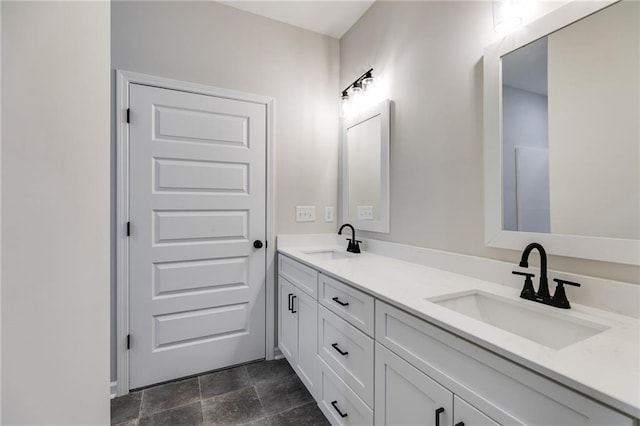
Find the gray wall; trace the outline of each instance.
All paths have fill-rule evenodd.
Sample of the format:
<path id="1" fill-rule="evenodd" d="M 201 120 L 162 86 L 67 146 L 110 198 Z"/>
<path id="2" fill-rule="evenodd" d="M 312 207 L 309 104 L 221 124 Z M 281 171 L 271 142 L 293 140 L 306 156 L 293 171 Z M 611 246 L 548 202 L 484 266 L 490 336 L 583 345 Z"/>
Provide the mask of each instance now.
<path id="1" fill-rule="evenodd" d="M 2 419 L 2 424 L 109 424 L 109 403 L 109 158 L 110 154 L 109 135 L 109 2 L 3 2 L 2 9 L 2 252 Z"/>
<path id="2" fill-rule="evenodd" d="M 119 2 L 112 2 L 112 68 L 138 72 L 274 97 L 276 101 L 275 138 L 275 152 L 276 232 L 284 234 L 334 232 L 337 224 L 323 222 L 324 206 L 337 206 L 337 177 L 339 128 L 338 119 L 340 104 L 338 81 L 339 65 L 338 40 L 212 2 Z M 295 223 L 295 205 L 316 205 L 316 223 Z M 115 365 L 112 365 L 112 378 L 115 379 Z"/>
<path id="3" fill-rule="evenodd" d="M 483 88 L 482 60 L 484 47 L 498 39 L 493 30 L 491 2 L 394 2 L 375 3 L 340 41 L 340 87 L 345 86 L 369 67 L 375 67 L 375 75 L 387 82 L 389 98 L 394 102 L 391 119 L 391 221 L 389 234 L 365 233 L 367 237 L 466 254 L 514 262 L 520 257 L 517 251 L 488 248 L 484 246 L 483 165 Z M 552 257 L 550 267 L 571 272 L 637 283 L 640 279 L 640 267 L 566 258 Z M 556 6 L 541 2 L 548 10 Z"/>

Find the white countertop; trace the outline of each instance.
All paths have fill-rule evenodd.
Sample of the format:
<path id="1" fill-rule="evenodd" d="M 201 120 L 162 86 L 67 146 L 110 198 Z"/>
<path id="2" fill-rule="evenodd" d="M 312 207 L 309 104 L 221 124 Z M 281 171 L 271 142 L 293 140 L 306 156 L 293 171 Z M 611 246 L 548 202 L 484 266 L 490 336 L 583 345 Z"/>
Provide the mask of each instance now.
<path id="1" fill-rule="evenodd" d="M 572 303 L 572 310 L 562 310 L 540 304 L 534 304 L 540 308 L 562 313 L 577 319 L 600 323 L 610 328 L 596 335 L 561 349 L 555 350 L 433 303 L 425 299 L 467 291 L 479 290 L 509 298 L 526 307 L 533 303 L 519 298 L 519 291 L 503 285 L 370 253 L 363 253 L 348 259 L 321 260 L 303 252 L 331 249 L 344 252 L 344 247 L 326 246 L 280 247 L 278 251 L 335 278 L 367 292 L 410 313 L 534 371 L 636 418 L 640 418 L 640 320 Z"/>

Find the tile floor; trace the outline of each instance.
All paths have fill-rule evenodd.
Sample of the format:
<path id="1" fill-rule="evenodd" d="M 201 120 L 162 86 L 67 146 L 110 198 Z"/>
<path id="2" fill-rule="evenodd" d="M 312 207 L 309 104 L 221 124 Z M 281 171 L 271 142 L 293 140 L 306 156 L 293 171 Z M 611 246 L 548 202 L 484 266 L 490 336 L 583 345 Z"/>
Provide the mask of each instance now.
<path id="1" fill-rule="evenodd" d="M 328 422 L 303 384 L 286 361 L 282 359 L 277 361 L 263 361 L 137 391 L 111 401 L 111 424 L 122 426 L 139 426 L 236 425 L 270 426 L 301 425 L 328 425 Z"/>

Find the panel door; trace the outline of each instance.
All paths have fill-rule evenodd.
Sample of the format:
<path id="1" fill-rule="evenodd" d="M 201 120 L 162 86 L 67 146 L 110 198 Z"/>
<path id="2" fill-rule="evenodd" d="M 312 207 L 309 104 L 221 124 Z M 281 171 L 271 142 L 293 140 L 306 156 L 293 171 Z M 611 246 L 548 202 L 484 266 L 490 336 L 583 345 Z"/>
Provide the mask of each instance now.
<path id="1" fill-rule="evenodd" d="M 298 333 L 298 318 L 292 307 L 293 297 L 295 294 L 295 289 L 292 284 L 281 276 L 278 276 L 278 298 L 279 302 L 278 313 L 278 346 L 285 357 L 294 368 L 297 361 Z"/>
<path id="2" fill-rule="evenodd" d="M 132 337 L 130 356 L 130 389 L 265 357 L 265 290 L 266 250 L 253 248 L 252 241 L 265 239 L 266 196 L 265 186 L 266 160 L 266 105 L 133 84 L 130 89 L 130 214 L 131 226 L 130 249 L 130 329 Z"/>
<path id="3" fill-rule="evenodd" d="M 409 426 L 420 425 L 435 426 L 439 420 L 439 426 L 451 425 L 453 417 L 453 394 L 433 380 L 381 345 L 376 342 L 375 357 L 375 425 L 380 426 L 384 425 L 393 426 L 405 425 Z"/>
<path id="4" fill-rule="evenodd" d="M 317 317 L 318 305 L 317 301 L 303 291 L 296 288 L 296 296 L 294 302 L 294 308 L 298 317 L 298 354 L 296 368 L 302 381 L 315 397 L 318 377 L 317 335 Z"/>
<path id="5" fill-rule="evenodd" d="M 454 395 L 454 426 L 500 426 L 499 424 L 457 396 Z"/>

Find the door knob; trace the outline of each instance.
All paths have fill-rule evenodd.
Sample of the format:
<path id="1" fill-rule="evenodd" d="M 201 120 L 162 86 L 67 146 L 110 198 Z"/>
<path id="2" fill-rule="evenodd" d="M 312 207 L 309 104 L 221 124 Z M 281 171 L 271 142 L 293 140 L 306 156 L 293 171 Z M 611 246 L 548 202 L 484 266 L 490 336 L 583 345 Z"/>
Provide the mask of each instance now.
<path id="1" fill-rule="evenodd" d="M 257 249 L 259 249 L 263 247 L 263 245 L 262 241 L 258 240 L 255 240 L 253 243 L 253 247 Z"/>

